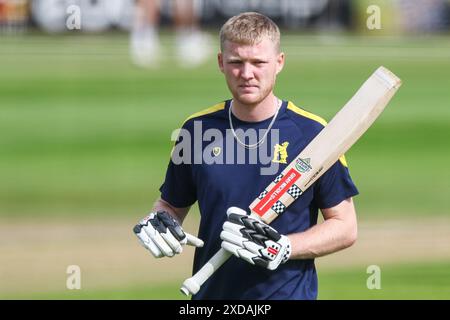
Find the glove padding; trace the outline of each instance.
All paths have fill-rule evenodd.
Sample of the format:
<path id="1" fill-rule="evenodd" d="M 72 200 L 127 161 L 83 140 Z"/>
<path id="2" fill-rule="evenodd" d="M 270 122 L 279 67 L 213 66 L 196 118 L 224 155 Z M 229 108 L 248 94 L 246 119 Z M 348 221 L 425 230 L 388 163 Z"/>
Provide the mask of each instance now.
<path id="1" fill-rule="evenodd" d="M 172 257 L 176 254 L 180 254 L 183 250 L 182 246 L 187 244 L 199 247 L 203 247 L 203 241 L 194 236 L 184 232 L 180 225 L 171 215 L 164 211 L 159 211 L 155 213 L 152 213 L 135 226 L 133 230 L 142 245 L 152 253 L 154 257 L 159 258 L 165 256 Z"/>
<path id="2" fill-rule="evenodd" d="M 236 257 L 241 258 L 252 264 L 261 266 L 270 270 L 275 270 L 280 264 L 284 263 L 289 259 L 291 252 L 291 246 L 289 238 L 279 234 L 275 229 L 264 223 L 246 215 L 234 213 L 230 213 L 227 220 L 223 226 L 223 230 L 220 236 L 223 241 L 221 245 L 224 249 L 235 255 Z"/>

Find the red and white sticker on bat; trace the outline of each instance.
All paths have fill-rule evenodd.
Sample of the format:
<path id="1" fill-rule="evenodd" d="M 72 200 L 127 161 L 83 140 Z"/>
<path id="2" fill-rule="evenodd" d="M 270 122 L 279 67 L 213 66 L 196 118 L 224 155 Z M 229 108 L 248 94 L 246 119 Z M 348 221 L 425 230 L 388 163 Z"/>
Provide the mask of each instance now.
<path id="1" fill-rule="evenodd" d="M 262 217 L 281 197 L 285 193 L 286 193 L 289 188 L 300 178 L 301 174 L 293 168 L 291 168 L 286 175 L 282 177 L 278 183 L 256 204 L 252 211 Z"/>

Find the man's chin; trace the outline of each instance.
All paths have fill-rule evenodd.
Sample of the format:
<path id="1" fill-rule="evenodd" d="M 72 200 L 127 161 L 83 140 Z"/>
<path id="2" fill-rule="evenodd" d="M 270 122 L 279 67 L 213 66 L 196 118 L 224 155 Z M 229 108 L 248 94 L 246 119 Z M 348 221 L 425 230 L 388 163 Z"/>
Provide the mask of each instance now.
<path id="1" fill-rule="evenodd" d="M 241 103 L 243 104 L 250 105 L 255 105 L 261 102 L 261 98 L 259 96 L 252 94 L 241 94 L 234 98 L 237 100 Z"/>

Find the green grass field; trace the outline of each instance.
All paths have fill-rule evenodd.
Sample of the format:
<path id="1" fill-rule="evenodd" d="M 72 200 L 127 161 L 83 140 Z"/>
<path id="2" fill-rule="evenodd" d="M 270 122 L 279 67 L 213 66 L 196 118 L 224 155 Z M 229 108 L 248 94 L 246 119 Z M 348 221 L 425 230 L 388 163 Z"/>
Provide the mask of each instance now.
<path id="1" fill-rule="evenodd" d="M 151 206 L 163 178 L 171 147 L 170 134 L 191 114 L 230 97 L 227 88 L 212 55 L 211 62 L 195 70 L 185 70 L 174 64 L 171 53 L 173 39 L 169 36 L 163 37 L 168 57 L 157 70 L 139 70 L 129 63 L 126 34 L 45 36 L 39 35 L 0 37 L 0 218 L 14 220 L 89 217 L 142 217 Z M 424 221 L 431 216 L 450 216 L 450 172 L 450 110 L 449 105 L 450 37 L 396 38 L 392 37 L 306 36 L 291 34 L 285 38 L 283 45 L 287 55 L 287 64 L 279 78 L 276 90 L 277 95 L 329 120 L 379 65 L 388 67 L 402 78 L 403 86 L 380 118 L 368 132 L 347 154 L 351 174 L 361 193 L 355 200 L 360 219 L 389 219 L 393 217 L 407 220 L 413 216 Z M 355 270 L 321 274 L 321 298 L 387 298 L 450 298 L 449 265 L 432 261 L 422 266 L 396 267 L 392 260 L 393 267 L 382 290 L 374 292 L 368 290 Z M 75 293 L 73 298 L 173 298 L 174 288 L 177 296 L 177 283 L 150 289 L 131 284 L 123 289 Z M 34 297 L 51 298 L 60 297 L 59 292 L 44 292 Z M 72 298 L 71 293 L 65 292 L 62 298 Z M 423 267 L 431 269 L 428 273 L 422 273 Z"/>
<path id="2" fill-rule="evenodd" d="M 450 278 L 448 272 L 450 268 L 450 262 L 442 263 L 421 264 L 388 266 L 382 268 L 381 277 L 381 287 L 377 289 L 368 289 L 366 283 L 368 276 L 364 268 L 355 268 L 344 271 L 332 272 L 319 272 L 319 299 L 326 300 L 343 300 L 347 299 L 356 300 L 379 299 L 383 300 L 390 299 L 402 300 L 409 299 L 446 299 L 450 299 Z M 139 300 L 143 299 L 160 300 L 183 300 L 187 298 L 179 293 L 179 283 L 170 283 L 166 285 L 152 286 L 146 285 L 115 288 L 107 290 L 67 290 L 59 292 L 45 292 L 41 293 L 12 295 L 7 299 L 126 299 Z"/>
<path id="3" fill-rule="evenodd" d="M 159 70 L 149 71 L 136 69 L 129 63 L 125 38 L 121 36 L 99 37 L 44 37 L 2 38 L 0 49 L 0 105 L 1 109 L 0 128 L 0 173 L 3 182 L 0 187 L 0 215 L 71 214 L 133 214 L 147 210 L 150 202 L 157 196 L 157 188 L 162 180 L 171 146 L 170 134 L 189 115 L 229 97 L 224 81 L 214 62 L 192 72 L 169 67 L 170 59 Z M 436 40 L 423 39 L 415 45 L 414 41 L 346 38 L 330 45 L 310 37 L 289 37 L 286 41 L 287 65 L 280 77 L 276 91 L 279 96 L 288 99 L 329 120 L 353 94 L 358 87 L 379 64 L 389 67 L 403 79 L 404 85 L 379 120 L 348 154 L 351 172 L 361 191 L 358 201 L 362 214 L 410 215 L 415 214 L 448 214 L 450 171 L 444 168 L 450 161 L 450 117 L 448 85 L 448 73 L 450 69 L 450 40 L 442 37 L 439 50 L 432 46 Z"/>

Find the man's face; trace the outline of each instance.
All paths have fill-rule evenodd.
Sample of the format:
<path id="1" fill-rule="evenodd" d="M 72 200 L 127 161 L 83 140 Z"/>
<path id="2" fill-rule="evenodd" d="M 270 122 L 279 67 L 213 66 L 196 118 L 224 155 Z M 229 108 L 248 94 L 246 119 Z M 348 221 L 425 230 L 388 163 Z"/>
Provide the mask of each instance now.
<path id="1" fill-rule="evenodd" d="M 260 43 L 252 45 L 239 44 L 228 41 L 225 42 L 223 50 L 218 56 L 219 68 L 224 74 L 229 88 L 234 98 L 243 104 L 254 105 L 259 103 L 265 99 L 272 91 L 275 84 L 276 76 L 282 69 L 284 65 L 284 53 L 279 53 L 276 48 L 274 43 L 268 38 L 264 38 Z"/>

